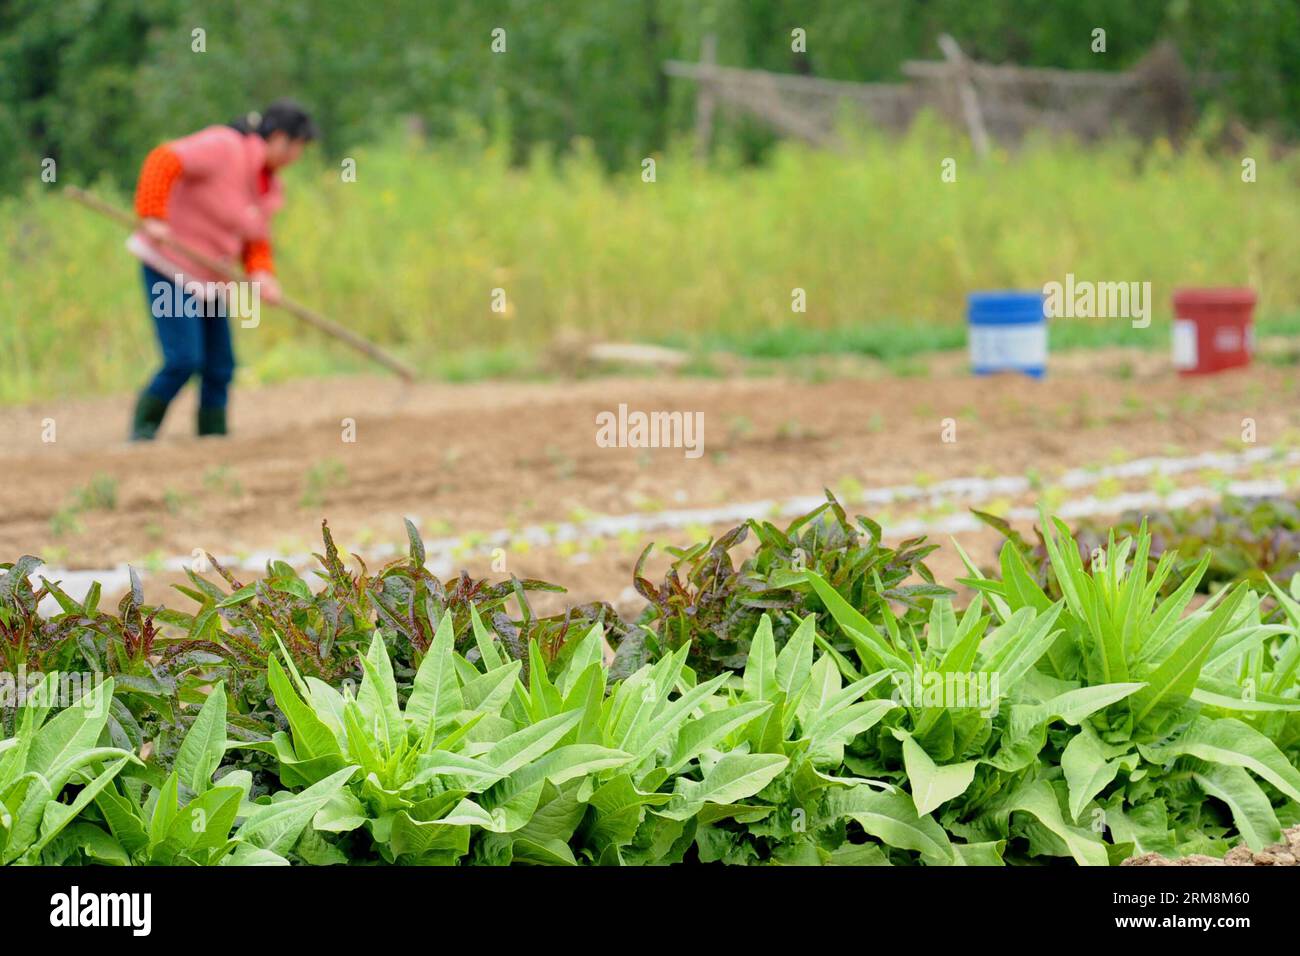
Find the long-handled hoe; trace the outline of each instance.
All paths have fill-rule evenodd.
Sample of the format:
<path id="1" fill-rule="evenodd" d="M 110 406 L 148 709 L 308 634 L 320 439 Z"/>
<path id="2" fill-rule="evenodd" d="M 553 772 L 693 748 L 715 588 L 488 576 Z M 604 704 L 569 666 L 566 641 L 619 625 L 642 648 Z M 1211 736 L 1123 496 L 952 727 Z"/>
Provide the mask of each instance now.
<path id="1" fill-rule="evenodd" d="M 403 362 L 346 327 L 286 297 L 275 304 L 301 321 L 338 340 L 398 374 L 406 382 L 412 382 L 416 376 L 415 371 Z M 141 224 L 134 215 L 76 187 L 68 186 L 62 192 L 74 201 L 133 229 Z M 216 273 L 232 281 L 246 281 L 247 278 L 239 268 L 203 253 L 174 238 L 166 238 L 162 243 Z"/>

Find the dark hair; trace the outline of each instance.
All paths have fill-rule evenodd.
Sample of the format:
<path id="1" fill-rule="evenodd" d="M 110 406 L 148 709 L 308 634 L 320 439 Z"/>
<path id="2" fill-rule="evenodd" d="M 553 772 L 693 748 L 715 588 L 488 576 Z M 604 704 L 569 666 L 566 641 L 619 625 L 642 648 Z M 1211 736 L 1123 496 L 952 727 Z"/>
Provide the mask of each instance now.
<path id="1" fill-rule="evenodd" d="M 288 99 L 281 99 L 272 103 L 261 113 L 253 111 L 232 121 L 228 125 L 243 133 L 256 133 L 264 139 L 269 138 L 272 133 L 279 131 L 284 133 L 294 140 L 312 141 L 318 138 L 320 132 L 309 114 L 298 102 Z"/>

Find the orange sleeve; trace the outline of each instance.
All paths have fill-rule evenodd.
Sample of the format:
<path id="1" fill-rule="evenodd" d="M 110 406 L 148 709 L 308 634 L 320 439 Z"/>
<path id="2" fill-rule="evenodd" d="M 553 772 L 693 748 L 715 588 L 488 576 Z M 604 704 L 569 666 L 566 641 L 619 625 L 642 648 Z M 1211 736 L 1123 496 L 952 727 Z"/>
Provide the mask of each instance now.
<path id="1" fill-rule="evenodd" d="M 257 272 L 275 273 L 271 247 L 267 239 L 248 241 L 244 246 L 243 259 L 245 270 L 250 274 Z"/>
<path id="2" fill-rule="evenodd" d="M 167 215 L 167 204 L 172 187 L 183 171 L 180 159 L 168 145 L 162 145 L 151 151 L 146 158 L 139 177 L 135 198 L 135 208 L 139 217 L 165 219 Z"/>

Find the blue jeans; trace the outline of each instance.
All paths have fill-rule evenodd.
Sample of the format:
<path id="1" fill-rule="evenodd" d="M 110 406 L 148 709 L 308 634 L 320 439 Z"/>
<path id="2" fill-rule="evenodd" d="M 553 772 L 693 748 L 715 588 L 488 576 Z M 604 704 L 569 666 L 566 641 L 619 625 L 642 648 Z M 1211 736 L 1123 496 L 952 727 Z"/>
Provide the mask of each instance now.
<path id="1" fill-rule="evenodd" d="M 216 303 L 211 304 L 195 293 L 188 293 L 177 286 L 174 279 L 144 264 L 143 275 L 146 297 L 163 357 L 163 365 L 146 388 L 147 392 L 163 402 L 170 402 L 194 375 L 201 375 L 200 408 L 226 408 L 229 385 L 233 377 L 235 362 L 231 332 L 225 308 Z"/>

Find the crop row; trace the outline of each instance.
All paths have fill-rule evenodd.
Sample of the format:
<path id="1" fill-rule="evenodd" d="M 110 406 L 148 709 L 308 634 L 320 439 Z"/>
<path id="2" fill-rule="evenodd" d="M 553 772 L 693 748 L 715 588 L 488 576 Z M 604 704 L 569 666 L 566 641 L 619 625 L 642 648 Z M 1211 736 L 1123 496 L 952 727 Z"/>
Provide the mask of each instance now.
<path id="1" fill-rule="evenodd" d="M 1209 551 L 1190 564 L 1170 549 L 1154 555 L 1148 528 L 1083 549 L 1063 523 L 1044 517 L 1038 547 L 1012 535 L 989 574 L 967 559 L 972 600 L 962 609 L 924 565 L 934 547 L 917 538 L 889 548 L 874 521 L 849 517 L 832 498 L 785 528 L 757 520 L 673 556 L 662 582 L 634 574 L 647 609 L 630 624 L 599 603 L 544 617 L 533 613 L 529 594 L 558 588 L 539 581 L 440 580 L 426 569 L 422 541 L 411 526 L 409 555 L 373 573 L 358 560 L 348 567 L 325 528 L 318 589 L 281 562 L 247 585 L 216 566 L 221 585 L 193 572 L 180 591 L 198 607 L 192 613 L 145 605 L 138 580 L 114 613 L 100 609 L 98 586 L 78 602 L 52 582 L 30 583 L 34 557 L 0 567 L 0 640 L 6 695 L 0 744 L 0 860 L 5 863 L 206 864 L 657 864 L 673 862 L 887 864 L 1115 863 L 1140 853 L 1221 855 L 1238 841 L 1260 850 L 1300 820 L 1300 575 L 1285 589 L 1262 575 L 1197 594 L 1214 559 Z M 51 597 L 60 611 L 47 617 L 37 608 Z"/>

